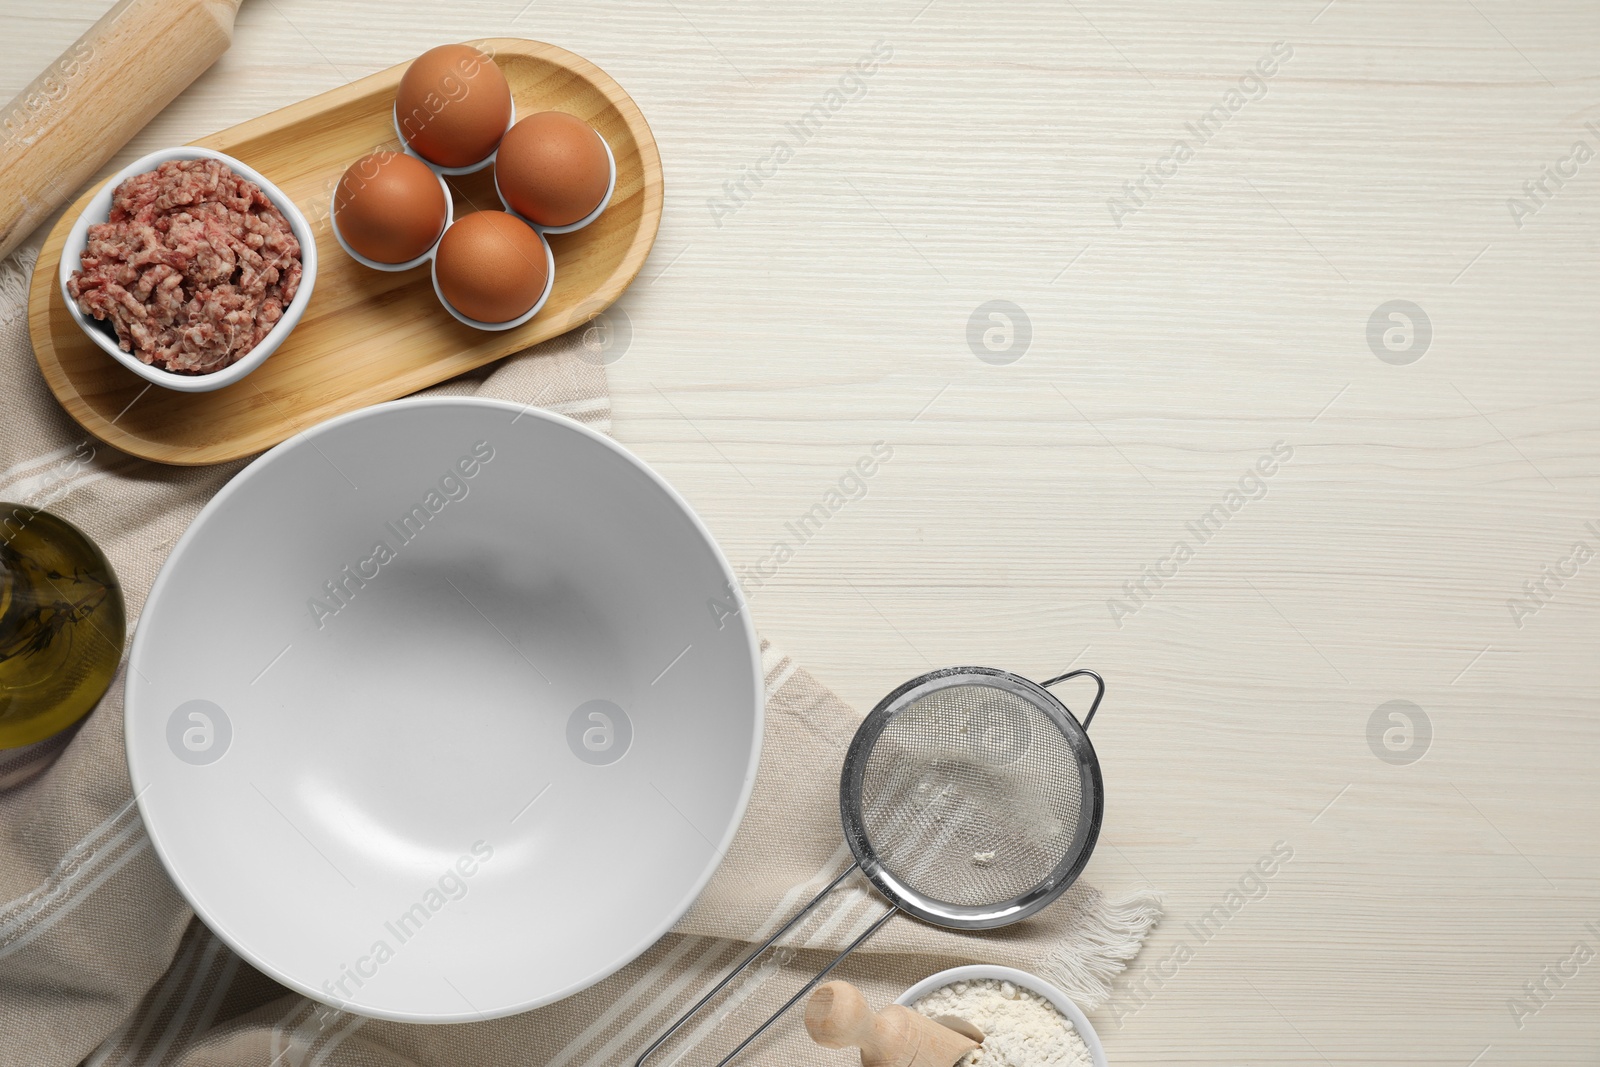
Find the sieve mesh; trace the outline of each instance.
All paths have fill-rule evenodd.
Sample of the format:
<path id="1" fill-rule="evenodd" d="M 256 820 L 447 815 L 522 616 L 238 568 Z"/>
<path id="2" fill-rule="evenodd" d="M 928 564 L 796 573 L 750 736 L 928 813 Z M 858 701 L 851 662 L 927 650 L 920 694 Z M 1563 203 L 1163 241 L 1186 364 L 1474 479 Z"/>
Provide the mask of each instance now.
<path id="1" fill-rule="evenodd" d="M 1025 694 L 975 675 L 931 690 L 910 693 L 903 706 L 891 709 L 865 760 L 860 793 L 861 825 L 871 850 L 883 868 L 914 892 L 959 907 L 988 907 L 1015 900 L 1044 886 L 1085 847 L 1094 800 L 1081 757 L 1060 724 Z"/>

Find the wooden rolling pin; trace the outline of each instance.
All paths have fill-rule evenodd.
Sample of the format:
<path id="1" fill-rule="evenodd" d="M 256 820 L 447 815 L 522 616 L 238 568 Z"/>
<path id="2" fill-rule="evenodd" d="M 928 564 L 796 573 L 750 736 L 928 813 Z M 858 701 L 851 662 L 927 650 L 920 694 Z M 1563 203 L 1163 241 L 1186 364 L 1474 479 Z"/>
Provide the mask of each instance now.
<path id="1" fill-rule="evenodd" d="M 0 120 L 0 258 L 10 254 L 40 223 L 75 194 L 134 134 L 230 47 L 239 0 L 120 0 L 8 105 Z"/>
<path id="2" fill-rule="evenodd" d="M 983 1034 L 960 1020 L 950 1020 L 948 1024 L 933 1020 L 907 1007 L 895 1003 L 874 1014 L 860 991 L 848 982 L 834 980 L 819 986 L 807 1003 L 804 1020 L 808 1032 L 817 1044 L 836 1049 L 859 1047 L 862 1067 L 949 1067 L 982 1042 Z"/>

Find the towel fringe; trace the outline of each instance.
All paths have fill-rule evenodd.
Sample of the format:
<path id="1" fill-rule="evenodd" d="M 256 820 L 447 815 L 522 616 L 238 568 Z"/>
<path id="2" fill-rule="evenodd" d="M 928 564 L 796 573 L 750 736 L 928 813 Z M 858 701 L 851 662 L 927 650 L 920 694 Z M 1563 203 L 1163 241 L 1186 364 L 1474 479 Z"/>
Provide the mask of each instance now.
<path id="1" fill-rule="evenodd" d="M 1138 953 L 1144 940 L 1162 918 L 1161 893 L 1146 887 L 1111 901 L 1098 892 L 1093 903 L 1079 912 L 1068 940 L 1072 951 L 1052 952 L 1041 964 L 1041 977 L 1058 986 L 1084 1008 L 1095 1008 L 1109 999 L 1113 980 Z"/>
<path id="2" fill-rule="evenodd" d="M 26 313 L 30 280 L 37 260 L 38 250 L 31 247 L 24 247 L 0 265 L 0 326 L 5 326 Z"/>

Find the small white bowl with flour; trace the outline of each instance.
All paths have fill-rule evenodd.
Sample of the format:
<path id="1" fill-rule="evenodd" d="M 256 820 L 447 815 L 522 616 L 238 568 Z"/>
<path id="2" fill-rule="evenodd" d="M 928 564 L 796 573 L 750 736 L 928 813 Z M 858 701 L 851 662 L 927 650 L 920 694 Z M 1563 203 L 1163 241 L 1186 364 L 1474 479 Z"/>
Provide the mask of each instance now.
<path id="1" fill-rule="evenodd" d="M 930 1016 L 952 1015 L 964 1018 L 985 1033 L 985 1046 L 963 1057 L 958 1067 L 1109 1067 L 1102 1046 L 1086 1016 L 1060 989 L 1026 972 L 1002 966 L 972 965 L 941 971 L 912 986 L 895 1001 Z"/>

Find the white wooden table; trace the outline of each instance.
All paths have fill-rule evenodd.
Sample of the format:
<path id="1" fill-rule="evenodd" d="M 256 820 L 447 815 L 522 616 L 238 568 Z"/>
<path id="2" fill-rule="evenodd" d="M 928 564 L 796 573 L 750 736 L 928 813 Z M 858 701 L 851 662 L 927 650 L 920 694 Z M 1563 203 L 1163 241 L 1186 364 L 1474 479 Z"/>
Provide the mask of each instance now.
<path id="1" fill-rule="evenodd" d="M 1600 9 L 1590 0 L 1345 0 L 1275 3 L 706 3 L 701 0 L 247 1 L 230 52 L 118 156 L 196 137 L 403 60 L 438 42 L 505 33 L 555 41 L 600 63 L 635 96 L 659 138 L 668 184 L 667 213 L 651 263 L 621 304 L 632 333 L 612 370 L 619 436 L 682 488 L 747 574 L 759 626 L 862 709 L 916 672 L 971 661 L 1042 677 L 1074 663 L 1103 671 L 1111 690 L 1093 731 L 1108 781 L 1109 817 L 1088 877 L 1111 892 L 1147 882 L 1166 892 L 1169 917 L 1096 1020 L 1117 1063 L 1595 1063 L 1600 1051 L 1600 480 L 1600 301 Z M 4 1 L 0 94 L 10 97 L 106 8 L 106 0 Z M 802 545 L 788 529 L 880 441 L 893 455 Z M 1294 854 L 1269 880 L 1248 873 L 1279 841 Z"/>

